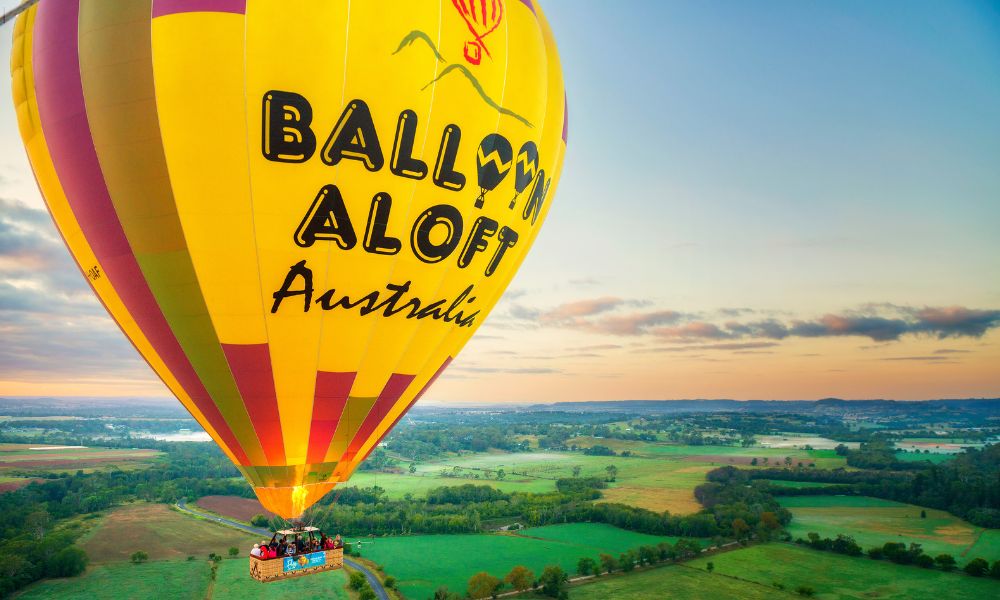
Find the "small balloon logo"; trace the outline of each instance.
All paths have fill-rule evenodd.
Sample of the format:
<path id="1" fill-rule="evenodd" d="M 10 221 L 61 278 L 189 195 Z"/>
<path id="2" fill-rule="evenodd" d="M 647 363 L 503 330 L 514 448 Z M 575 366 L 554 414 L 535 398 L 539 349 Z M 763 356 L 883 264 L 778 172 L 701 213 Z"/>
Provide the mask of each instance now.
<path id="1" fill-rule="evenodd" d="M 502 0 L 452 0 L 453 4 L 465 21 L 475 39 L 466 43 L 464 49 L 465 58 L 470 64 L 479 65 L 484 51 L 487 56 L 492 57 L 483 39 L 497 28 L 502 20 L 504 8 Z"/>

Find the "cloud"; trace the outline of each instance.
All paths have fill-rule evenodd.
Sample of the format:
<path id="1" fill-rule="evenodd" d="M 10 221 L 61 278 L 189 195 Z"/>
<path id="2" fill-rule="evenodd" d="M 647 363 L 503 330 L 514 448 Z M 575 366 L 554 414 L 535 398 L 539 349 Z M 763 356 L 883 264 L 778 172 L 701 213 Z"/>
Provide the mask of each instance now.
<path id="1" fill-rule="evenodd" d="M 46 212 L 0 197 L 0 334 L 4 342 L 0 346 L 0 378 L 19 381 L 50 381 L 54 379 L 75 379 L 110 375 L 114 378 L 153 381 L 152 373 L 103 309 L 70 256 Z"/>
<path id="2" fill-rule="evenodd" d="M 910 330 L 910 325 L 904 319 L 891 319 L 882 317 L 848 316 L 829 314 L 814 321 L 794 321 L 789 329 L 790 335 L 801 337 L 818 337 L 861 336 L 868 337 L 875 341 L 883 341 L 896 340 Z"/>
<path id="3" fill-rule="evenodd" d="M 737 342 L 733 343 L 699 344 L 676 346 L 653 348 L 644 348 L 633 350 L 634 353 L 681 353 L 711 350 L 730 351 L 743 351 L 757 349 L 774 347 L 780 345 L 776 342 Z"/>
<path id="4" fill-rule="evenodd" d="M 990 329 L 1000 325 L 1000 310 L 976 310 L 958 306 L 936 308 L 928 307 L 916 311 L 919 329 L 935 335 L 940 339 L 951 337 L 981 337 Z"/>
<path id="5" fill-rule="evenodd" d="M 540 314 L 538 318 L 543 324 L 550 323 L 560 323 L 582 317 L 587 317 L 606 312 L 621 306 L 625 301 L 616 297 L 602 297 L 563 304 L 551 310 Z"/>
<path id="6" fill-rule="evenodd" d="M 666 338 L 693 339 L 730 339 L 734 337 L 734 333 L 724 331 L 718 326 L 714 324 L 700 321 L 689 322 L 675 327 L 663 327 L 652 330 L 653 334 L 659 337 Z"/>
<path id="7" fill-rule="evenodd" d="M 950 349 L 938 349 L 934 351 L 934 354 L 961 354 L 970 353 L 970 350 Z"/>
<path id="8" fill-rule="evenodd" d="M 699 314 L 663 309 L 625 311 L 629 307 L 645 307 L 651 302 L 613 297 L 601 297 L 565 303 L 550 309 L 541 309 L 518 305 L 512 306 L 508 315 L 521 327 L 555 327 L 611 336 L 649 336 L 663 340 L 694 341 L 757 339 L 781 341 L 790 338 L 864 337 L 883 345 L 897 341 L 907 335 L 927 335 L 941 339 L 964 337 L 978 338 L 1000 325 L 1000 310 L 975 309 L 959 306 L 918 308 L 885 303 L 866 303 L 857 309 L 828 314 L 812 319 L 783 317 L 781 312 L 741 308 L 726 308 Z M 718 322 L 715 317 L 730 317 L 726 321 Z"/>

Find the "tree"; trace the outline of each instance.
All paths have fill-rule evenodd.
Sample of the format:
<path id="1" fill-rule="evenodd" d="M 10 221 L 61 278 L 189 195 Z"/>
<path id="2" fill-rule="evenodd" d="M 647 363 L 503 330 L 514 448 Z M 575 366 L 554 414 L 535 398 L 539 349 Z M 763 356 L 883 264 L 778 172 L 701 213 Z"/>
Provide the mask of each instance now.
<path id="1" fill-rule="evenodd" d="M 611 573 L 618 569 L 618 562 L 612 555 L 603 553 L 599 555 L 599 560 L 603 571 L 607 573 Z"/>
<path id="2" fill-rule="evenodd" d="M 501 481 L 505 478 L 506 474 L 505 470 L 503 468 L 499 468 L 496 474 L 497 481 Z"/>
<path id="3" fill-rule="evenodd" d="M 658 552 L 656 546 L 644 545 L 638 548 L 638 556 L 641 563 L 647 565 L 651 565 L 658 561 Z"/>
<path id="4" fill-rule="evenodd" d="M 539 579 L 542 594 L 554 598 L 563 599 L 568 597 L 568 576 L 558 565 L 550 565 L 545 568 Z"/>
<path id="5" fill-rule="evenodd" d="M 956 561 L 954 557 L 949 554 L 943 553 L 934 558 L 934 562 L 936 563 L 938 567 L 945 571 L 950 571 L 956 568 Z"/>
<path id="6" fill-rule="evenodd" d="M 605 468 L 607 475 L 606 481 L 611 482 L 615 482 L 617 476 L 618 470 L 615 465 L 609 465 Z"/>
<path id="7" fill-rule="evenodd" d="M 787 466 L 785 467 L 790 467 L 792 463 L 792 459 L 790 456 L 786 456 L 784 459 L 784 464 Z"/>
<path id="8" fill-rule="evenodd" d="M 963 570 L 968 574 L 975 577 L 980 577 L 986 575 L 989 570 L 989 563 L 985 560 L 981 558 L 975 558 L 965 565 Z"/>
<path id="9" fill-rule="evenodd" d="M 251 518 L 250 522 L 254 527 L 264 528 L 268 527 L 269 523 L 268 519 L 262 514 L 257 514 Z"/>
<path id="10" fill-rule="evenodd" d="M 369 586 L 360 590 L 358 595 L 359 600 L 376 600 L 377 596 L 373 589 Z"/>
<path id="11" fill-rule="evenodd" d="M 385 587 L 391 589 L 395 589 L 397 582 L 395 577 L 391 575 L 387 575 L 384 580 L 383 583 Z"/>
<path id="12" fill-rule="evenodd" d="M 712 573 L 714 570 L 714 562 L 710 561 L 706 563 L 706 569 L 708 573 Z"/>
<path id="13" fill-rule="evenodd" d="M 835 448 L 835 453 L 839 456 L 846 456 L 848 453 L 848 447 L 843 444 L 838 444 Z"/>
<path id="14" fill-rule="evenodd" d="M 577 465 L 572 468 L 572 474 L 574 478 L 579 476 L 581 472 L 581 466 Z"/>
<path id="15" fill-rule="evenodd" d="M 742 540 L 746 538 L 750 530 L 750 527 L 743 518 L 737 518 L 733 520 L 731 525 L 734 537 L 738 540 Z"/>
<path id="16" fill-rule="evenodd" d="M 236 558 L 239 554 L 239 549 L 236 547 L 231 547 L 228 549 L 228 553 L 231 558 Z"/>
<path id="17" fill-rule="evenodd" d="M 481 599 L 493 597 L 502 584 L 501 580 L 491 575 L 487 572 L 483 571 L 475 574 L 468 580 L 467 591 L 469 597 L 475 599 Z"/>
<path id="18" fill-rule="evenodd" d="M 49 577 L 73 577 L 81 574 L 85 569 L 89 560 L 87 555 L 82 549 L 73 546 L 63 548 L 54 554 L 48 562 L 45 575 Z"/>
<path id="19" fill-rule="evenodd" d="M 927 515 L 926 510 L 921 510 L 920 514 L 920 518 L 922 519 L 926 519 L 927 517 Z"/>
<path id="20" fill-rule="evenodd" d="M 989 573 L 991 577 L 996 579 L 1000 579 L 1000 560 L 998 560 L 993 562 Z"/>
<path id="21" fill-rule="evenodd" d="M 412 462 L 409 465 L 408 470 L 410 474 L 414 474 L 417 471 L 416 464 Z"/>
<path id="22" fill-rule="evenodd" d="M 364 574 L 358 571 L 355 571 L 350 573 L 349 580 L 349 587 L 354 590 L 358 591 L 369 584 Z"/>
<path id="23" fill-rule="evenodd" d="M 759 462 L 757 458 L 756 457 L 752 458 L 752 459 L 750 464 L 753 466 L 757 466 Z"/>
<path id="24" fill-rule="evenodd" d="M 25 517 L 25 526 L 33 535 L 37 539 L 42 539 L 51 523 L 51 516 L 44 508 L 32 512 Z"/>
<path id="25" fill-rule="evenodd" d="M 924 568 L 932 568 L 935 563 L 934 559 L 930 556 L 926 554 L 921 554 L 915 557 L 914 562 L 917 566 Z"/>
<path id="26" fill-rule="evenodd" d="M 593 574 L 598 575 L 598 567 L 596 561 L 589 557 L 584 557 L 579 559 L 577 566 L 577 573 L 582 576 L 587 576 Z"/>
<path id="27" fill-rule="evenodd" d="M 435 591 L 433 596 L 433 600 L 459 600 L 458 594 L 452 593 L 448 590 L 447 586 L 439 586 Z"/>
<path id="28" fill-rule="evenodd" d="M 621 554 L 619 558 L 619 564 L 623 571 L 628 572 L 632 571 L 635 567 L 636 558 L 634 551 L 630 550 Z"/>
<path id="29" fill-rule="evenodd" d="M 132 553 L 130 557 L 130 561 L 134 564 L 140 564 L 148 560 L 148 554 L 144 551 L 137 551 Z"/>
<path id="30" fill-rule="evenodd" d="M 504 582 L 511 586 L 515 591 L 523 591 L 531 588 L 534 582 L 534 573 L 523 565 L 517 565 L 504 577 Z"/>

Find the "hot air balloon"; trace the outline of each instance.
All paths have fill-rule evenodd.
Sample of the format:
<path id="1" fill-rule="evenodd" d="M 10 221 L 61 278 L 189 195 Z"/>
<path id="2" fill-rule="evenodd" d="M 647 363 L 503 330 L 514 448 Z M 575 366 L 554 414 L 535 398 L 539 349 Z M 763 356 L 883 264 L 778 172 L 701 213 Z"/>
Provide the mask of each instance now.
<path id="1" fill-rule="evenodd" d="M 551 32 L 536 0 L 366 2 L 277 0 L 44 0 L 17 18 L 11 71 L 19 128 L 40 189 L 65 243 L 103 305 L 150 366 L 241 471 L 265 507 L 287 519 L 296 518 L 350 474 L 448 366 L 497 302 L 529 250 L 547 213 L 566 147 L 567 115 L 560 64 Z M 537 167 L 494 182 L 505 201 L 476 206 L 477 151 L 487 138 L 493 147 L 526 148 Z M 506 199 L 530 184 L 530 191 L 508 207 Z M 471 29 L 481 56 L 465 47 Z"/>

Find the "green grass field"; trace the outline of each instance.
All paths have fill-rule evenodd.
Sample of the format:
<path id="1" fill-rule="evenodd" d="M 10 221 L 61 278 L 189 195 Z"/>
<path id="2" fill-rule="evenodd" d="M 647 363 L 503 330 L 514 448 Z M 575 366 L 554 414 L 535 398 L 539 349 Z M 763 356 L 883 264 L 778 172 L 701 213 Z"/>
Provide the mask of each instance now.
<path id="1" fill-rule="evenodd" d="M 775 487 L 781 487 L 799 489 L 825 487 L 831 485 L 827 483 L 795 481 L 777 480 L 765 480 Z"/>
<path id="2" fill-rule="evenodd" d="M 574 573 L 578 559 L 585 556 L 597 558 L 600 553 L 618 554 L 641 545 L 668 541 L 675 542 L 677 538 L 662 538 L 635 533 L 600 524 L 568 524 L 527 529 L 512 535 L 446 535 L 379 538 L 369 545 L 366 541 L 362 548 L 363 556 L 383 566 L 386 573 L 396 577 L 403 592 L 409 599 L 424 600 L 439 586 L 444 585 L 464 595 L 468 579 L 474 574 L 485 570 L 502 579 L 515 565 L 525 565 L 539 575 L 546 565 L 557 564 Z"/>
<path id="3" fill-rule="evenodd" d="M 978 600 L 1000 597 L 1000 581 L 895 564 L 884 561 L 875 561 L 816 551 L 788 544 L 767 544 L 698 559 L 687 564 L 692 568 L 704 569 L 707 562 L 713 561 L 715 568 L 711 578 L 734 578 L 749 587 L 772 586 L 776 581 L 790 591 L 801 585 L 809 585 L 817 591 L 817 598 L 828 600 L 870 599 L 895 600 Z M 683 597 L 697 598 L 744 597 L 738 594 L 715 596 L 704 594 Z M 671 589 L 668 579 L 663 582 L 662 590 Z M 587 597 L 574 593 L 572 597 L 576 600 Z M 677 567 L 669 567 L 663 570 L 668 572 Z M 607 597 L 617 597 L 610 593 Z"/>
<path id="4" fill-rule="evenodd" d="M 788 529 L 792 536 L 805 538 L 810 531 L 831 539 L 840 533 L 851 535 L 864 549 L 889 542 L 920 543 L 926 553 L 933 555 L 944 553 L 952 554 L 960 564 L 978 556 L 993 561 L 1000 558 L 1000 530 L 984 530 L 945 512 L 913 505 L 866 497 L 846 496 L 795 496 L 778 498 L 781 504 L 792 511 L 794 518 Z M 920 518 L 921 509 L 926 511 L 927 518 Z"/>
<path id="5" fill-rule="evenodd" d="M 206 597 L 210 579 L 210 567 L 207 560 L 191 561 L 155 561 L 139 565 L 123 562 L 91 566 L 81 577 L 45 580 L 28 587 L 18 598 L 26 600 L 146 600 L 152 598 L 168 598 L 180 600 L 200 600 Z M 245 561 L 230 561 L 241 563 L 245 565 Z"/>
<path id="6" fill-rule="evenodd" d="M 950 460 L 954 458 L 954 454 L 940 453 L 924 453 L 902 452 L 896 452 L 895 457 L 897 460 L 905 462 L 914 462 L 927 461 L 936 464 Z"/>
<path id="7" fill-rule="evenodd" d="M 570 593 L 571 600 L 608 600 L 612 599 L 647 600 L 681 599 L 687 600 L 759 600 L 801 598 L 794 593 L 782 592 L 771 587 L 711 574 L 704 571 L 679 565 L 675 565 L 641 571 L 625 575 L 605 576 L 587 583 L 572 587 Z M 520 599 L 545 600 L 542 595 L 519 596 Z"/>

